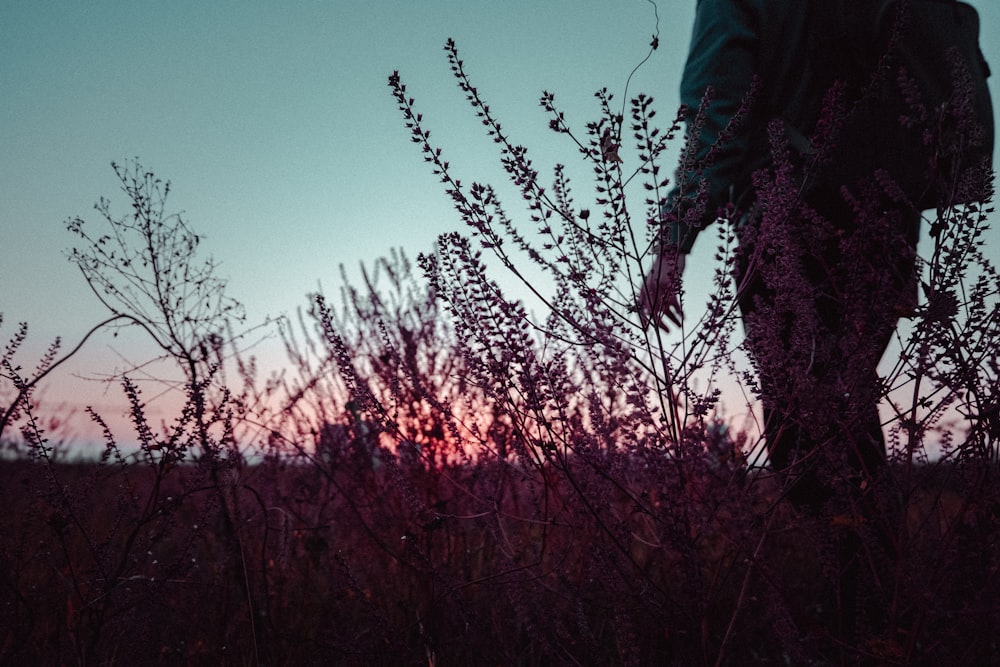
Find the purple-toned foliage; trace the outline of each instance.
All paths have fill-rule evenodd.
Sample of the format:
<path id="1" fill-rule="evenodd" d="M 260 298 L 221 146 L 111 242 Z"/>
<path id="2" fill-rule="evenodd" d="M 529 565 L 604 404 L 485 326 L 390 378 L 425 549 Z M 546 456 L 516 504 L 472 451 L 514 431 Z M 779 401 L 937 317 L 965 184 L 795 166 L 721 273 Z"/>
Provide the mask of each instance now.
<path id="1" fill-rule="evenodd" d="M 867 283 L 883 251 L 915 252 L 876 202 L 898 195 L 889 173 L 843 192 L 860 225 L 839 231 L 801 200 L 801 177 L 778 132 L 773 135 L 774 165 L 754 180 L 763 212 L 754 247 L 772 259 L 762 278 L 781 295 L 745 323 L 746 336 L 783 363 L 783 376 L 759 378 L 743 365 L 732 274 L 738 260 L 734 210 L 721 210 L 714 230 L 718 267 L 702 314 L 689 301 L 687 321 L 675 335 L 640 326 L 635 286 L 655 255 L 668 187 L 664 149 L 682 133 L 678 119 L 659 129 L 651 97 L 639 94 L 620 107 L 606 89 L 596 93 L 596 119 L 577 134 L 548 92 L 540 99 L 552 130 L 566 138 L 572 162 L 553 168 L 550 186 L 527 153 L 502 128 L 449 40 L 447 61 L 526 210 L 522 217 L 503 205 L 498 187 L 461 181 L 435 145 L 399 74 L 388 81 L 413 141 L 441 182 L 466 231 L 446 234 L 414 263 L 400 250 L 364 269 L 360 286 L 344 281 L 339 300 L 316 294 L 295 321 L 276 322 L 290 365 L 261 380 L 227 325 L 234 308 L 209 263 L 170 266 L 161 300 L 148 270 L 162 253 L 194 248 L 199 237 L 162 207 L 167 187 L 144 169 L 117 170 L 136 211 L 120 219 L 98 204 L 113 233 L 92 238 L 78 221 L 69 225 L 88 245 L 74 257 L 117 323 L 139 323 L 187 373 L 186 402 L 174 421 L 158 429 L 149 422 L 138 385 L 123 377 L 139 451 L 126 454 L 99 414 L 90 411 L 106 438 L 102 460 L 69 465 L 56 460 L 33 390 L 59 361 L 55 344 L 29 374 L 16 363 L 28 326 L 15 331 L 2 355 L 0 437 L 20 426 L 19 460 L 0 462 L 0 498 L 7 510 L 0 538 L 0 582 L 9 603 L 0 608 L 0 662 L 26 664 L 671 664 L 820 664 L 864 658 L 880 664 L 977 664 L 997 654 L 998 539 L 996 472 L 1000 416 L 997 307 L 1000 279 L 981 248 L 989 203 L 926 213 L 932 251 L 921 259 L 921 299 L 891 304 L 910 315 L 876 385 L 858 375 L 875 353 L 868 328 L 883 325 L 862 295 L 888 293 Z M 835 504 L 817 517 L 784 500 L 786 481 L 764 467 L 758 430 L 727 422 L 719 405 L 724 384 L 741 386 L 755 411 L 762 392 L 801 405 L 834 440 L 852 439 L 859 410 L 880 399 L 891 449 L 888 473 L 870 483 L 864 502 Z M 821 241 L 849 257 L 857 330 L 841 339 L 820 338 L 808 268 L 798 253 Z M 828 588 L 849 576 L 864 582 L 853 641 L 835 636 Z M 699 136 L 696 119 L 679 168 L 690 221 L 704 219 L 706 197 L 691 137 Z M 820 382 L 806 371 L 815 344 L 840 350 L 842 386 Z M 486 254 L 496 258 L 543 307 L 538 317 L 490 276 Z M 842 111 L 835 89 L 813 140 L 819 156 L 835 138 Z M 821 450 L 827 477 L 844 476 L 843 446 Z M 589 198 L 571 188 L 570 174 L 581 165 L 594 176 Z M 794 320 L 788 346 L 766 340 L 766 330 Z M 983 196 L 989 202 L 992 174 L 978 174 Z M 839 555 L 850 546 L 859 557 L 846 567 Z"/>

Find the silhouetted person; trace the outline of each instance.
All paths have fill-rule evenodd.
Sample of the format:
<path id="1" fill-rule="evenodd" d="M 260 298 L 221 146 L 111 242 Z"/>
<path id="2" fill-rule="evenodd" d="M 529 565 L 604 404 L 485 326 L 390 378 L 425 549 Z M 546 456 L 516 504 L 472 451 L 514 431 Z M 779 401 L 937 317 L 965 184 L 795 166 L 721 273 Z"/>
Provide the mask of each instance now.
<path id="1" fill-rule="evenodd" d="M 772 468 L 782 473 L 786 497 L 813 516 L 826 516 L 827 524 L 845 511 L 869 515 L 865 497 L 887 462 L 878 406 L 882 391 L 876 368 L 901 316 L 908 315 L 916 304 L 917 280 L 914 260 L 921 216 L 916 207 L 899 204 L 874 183 L 838 183 L 802 178 L 816 145 L 823 147 L 822 134 L 837 119 L 831 89 L 847 100 L 858 99 L 880 55 L 874 34 L 844 31 L 845 23 L 829 20 L 834 0 L 699 0 L 689 54 L 680 87 L 688 128 L 696 141 L 693 159 L 683 162 L 665 212 L 658 259 L 641 286 L 640 304 L 645 320 L 666 327 L 680 324 L 682 315 L 677 292 L 687 256 L 699 231 L 725 213 L 737 226 L 739 249 L 734 275 L 748 346 L 759 381 L 764 435 Z M 853 0 L 844 4 L 852 14 L 852 25 L 876 25 L 881 2 Z M 842 613 L 853 614 L 853 600 L 837 601 Z M 853 541 L 842 554 L 843 562 L 854 557 L 857 544 Z M 834 151 L 825 157 L 832 162 L 853 157 Z M 844 198 L 839 186 L 847 185 L 853 199 Z M 854 596 L 850 586 L 838 595 Z M 820 133 L 816 144 L 805 137 Z"/>
<path id="2" fill-rule="evenodd" d="M 673 193 L 658 262 L 645 279 L 642 306 L 656 321 L 679 323 L 681 315 L 676 289 L 685 259 L 700 228 L 716 219 L 718 212 L 731 204 L 739 216 L 740 257 L 734 273 L 749 346 L 761 385 L 765 437 L 773 468 L 788 471 L 795 482 L 788 495 L 801 504 L 818 506 L 834 493 L 834 470 L 819 471 L 812 461 L 843 455 L 853 476 L 868 477 L 885 461 L 885 449 L 877 405 L 880 395 L 876 367 L 892 336 L 898 317 L 912 308 L 916 297 L 915 252 L 920 216 L 869 193 L 865 212 L 854 211 L 833 187 L 809 191 L 800 182 L 782 182 L 779 174 L 754 187 L 753 173 L 774 165 L 770 135 L 780 129 L 779 141 L 798 142 L 818 124 L 824 96 L 838 78 L 836 62 L 852 62 L 843 51 L 861 48 L 818 23 L 807 0 L 700 0 L 681 88 L 682 102 L 688 109 L 688 129 L 697 132 L 697 162 L 710 158 L 698 175 L 679 173 L 679 179 L 704 179 L 708 200 L 698 203 L 695 184 Z M 859 225 L 879 227 L 846 255 L 843 242 L 864 232 Z M 708 107 L 702 120 L 695 116 L 708 90 Z M 848 90 L 856 90 L 863 82 L 848 80 Z M 735 116 L 735 126 L 716 144 Z M 821 452 L 829 444 L 839 452 Z"/>
<path id="3" fill-rule="evenodd" d="M 696 151 L 683 161 L 665 211 L 658 260 L 646 276 L 639 298 L 645 319 L 667 327 L 680 324 L 681 312 L 677 292 L 686 257 L 699 231 L 727 210 L 737 224 L 740 248 L 735 277 L 748 343 L 760 382 L 765 436 L 772 465 L 795 481 L 788 495 L 797 503 L 818 508 L 846 480 L 829 477 L 841 469 L 858 488 L 885 463 L 885 446 L 877 408 L 881 390 L 875 370 L 900 317 L 911 313 L 917 302 L 916 246 L 924 200 L 904 202 L 873 175 L 879 168 L 908 179 L 912 161 L 928 163 L 940 146 L 922 147 L 920 129 L 910 131 L 914 142 L 903 142 L 884 127 L 865 124 L 883 105 L 884 98 L 870 92 L 875 69 L 886 70 L 887 32 L 910 24 L 897 21 L 897 3 L 872 0 L 699 0 L 691 45 L 680 89 Z M 914 0 L 918 12 L 957 10 L 957 2 Z M 906 143 L 916 160 L 901 160 L 899 144 Z M 847 148 L 838 145 L 841 131 L 850 132 Z M 833 468 L 816 465 L 822 457 L 833 458 Z M 919 29 L 934 30 L 933 20 L 922 20 Z M 897 89 L 894 71 L 882 75 Z M 992 155 L 992 122 L 986 152 Z M 930 59 L 947 62 L 942 52 Z"/>

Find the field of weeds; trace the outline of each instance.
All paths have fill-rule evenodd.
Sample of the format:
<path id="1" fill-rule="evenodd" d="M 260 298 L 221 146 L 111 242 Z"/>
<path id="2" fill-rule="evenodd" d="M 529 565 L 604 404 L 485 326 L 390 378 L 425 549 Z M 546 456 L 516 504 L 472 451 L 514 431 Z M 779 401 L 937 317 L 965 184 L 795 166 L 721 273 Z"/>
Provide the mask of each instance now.
<path id="1" fill-rule="evenodd" d="M 269 664 L 273 665 L 388 664 L 808 664 L 834 652 L 833 610 L 822 608 L 826 544 L 857 528 L 837 517 L 810 522 L 776 500 L 777 488 L 765 475 L 748 478 L 720 470 L 679 489 L 636 460 L 614 463 L 642 503 L 582 462 L 572 461 L 563 471 L 491 464 L 430 470 L 387 459 L 378 468 L 341 461 L 324 466 L 273 460 L 253 465 L 183 464 L 163 473 L 141 466 L 8 462 L 0 466 L 0 494 L 6 517 L 0 543 L 6 601 L 0 613 L 0 660 L 6 664 Z M 888 664 L 987 664 L 996 655 L 998 536 L 996 483 L 958 466 L 933 466 L 911 471 L 914 485 L 907 493 L 906 545 L 892 562 L 875 563 L 886 555 L 868 554 L 874 570 L 896 577 L 868 595 L 892 595 L 892 633 L 867 637 L 864 652 Z"/>
<path id="2" fill-rule="evenodd" d="M 716 269 L 704 304 L 685 303 L 689 315 L 670 332 L 641 321 L 642 278 L 656 260 L 671 186 L 659 163 L 682 123 L 656 128 L 652 98 L 639 94 L 620 107 L 607 90 L 597 92 L 598 118 L 577 136 L 547 92 L 540 103 L 595 183 L 596 197 L 578 205 L 564 164 L 545 186 L 525 149 L 510 140 L 470 79 L 452 41 L 445 48 L 457 83 L 498 148 L 500 165 L 528 210 L 523 225 L 508 215 L 498 189 L 454 177 L 397 72 L 388 81 L 409 133 L 466 225 L 411 262 L 401 250 L 366 267 L 360 285 L 344 284 L 338 297 L 314 294 L 296 322 L 284 317 L 264 325 L 287 353 L 287 367 L 262 371 L 248 354 L 241 306 L 228 296 L 215 262 L 200 255 L 202 238 L 167 203 L 170 186 L 136 161 L 113 166 L 127 205 L 99 199 L 96 220 L 70 219 L 71 258 L 107 314 L 69 353 L 56 340 L 39 359 L 26 359 L 27 322 L 10 332 L 0 358 L 0 663 L 22 665 L 811 665 L 844 664 L 960 666 L 997 664 L 999 623 L 1000 277 L 982 250 L 992 196 L 992 170 L 973 164 L 960 183 L 980 185 L 975 202 L 925 213 L 931 250 L 918 261 L 920 299 L 901 312 L 878 291 L 879 262 L 866 243 L 874 230 L 889 247 L 901 239 L 883 202 L 897 190 L 883 173 L 850 195 L 856 228 L 834 230 L 793 188 L 795 168 L 780 144 L 756 181 L 763 230 L 754 242 L 772 253 L 774 305 L 744 330 L 758 336 L 750 365 L 741 336 L 733 275 L 741 250 L 732 207 L 718 213 Z M 176 415 L 156 427 L 134 378 L 144 364 L 118 374 L 132 428 L 126 438 L 88 408 L 104 439 L 94 460 L 70 463 L 57 434 L 47 431 L 42 388 L 97 329 L 123 327 L 142 331 L 186 398 Z M 820 242 L 834 244 L 852 275 L 844 313 L 867 317 L 876 308 L 899 343 L 871 376 L 882 349 L 861 334 L 833 339 L 820 323 L 809 262 L 783 261 Z M 814 436 L 807 453 L 777 474 L 766 458 L 760 404 L 801 406 L 802 419 L 779 424 Z M 677 184 L 697 218 L 706 216 L 701 161 L 689 142 Z M 868 468 L 851 459 L 852 445 L 875 430 L 886 452 Z M 536 301 L 535 311 L 501 289 L 487 265 L 506 269 Z M 812 372 L 816 345 L 837 346 L 843 366 L 824 375 Z M 748 422 L 729 422 L 721 386 L 736 387 Z M 793 495 L 803 479 L 826 492 L 819 502 L 802 502 Z M 784 371 L 786 383 L 756 377 L 761 358 Z M 627 168 L 617 150 L 632 136 L 639 166 Z M 881 422 L 859 430 L 858 414 L 879 405 Z M 764 335 L 760 322 L 795 332 L 788 340 Z M 547 278 L 545 284 L 526 278 L 525 267 Z"/>

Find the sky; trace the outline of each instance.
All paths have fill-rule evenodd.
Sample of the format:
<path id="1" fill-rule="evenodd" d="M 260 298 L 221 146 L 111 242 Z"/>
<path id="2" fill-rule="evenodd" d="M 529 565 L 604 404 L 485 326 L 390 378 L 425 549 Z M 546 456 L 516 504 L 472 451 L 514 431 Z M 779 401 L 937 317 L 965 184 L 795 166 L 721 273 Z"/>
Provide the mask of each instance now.
<path id="1" fill-rule="evenodd" d="M 462 180 L 502 181 L 494 148 L 456 88 L 443 51 L 445 40 L 454 37 L 472 78 L 515 142 L 528 145 L 544 175 L 558 162 L 573 162 L 576 148 L 547 129 L 548 117 L 537 101 L 543 90 L 552 91 L 571 123 L 580 129 L 600 113 L 592 93 L 605 86 L 621 100 L 630 71 L 645 57 L 657 22 L 648 0 L 446 0 L 339 0 L 324 2 L 95 2 L 0 2 L 0 313 L 0 341 L 7 341 L 21 320 L 30 323 L 28 352 L 42 350 L 58 335 L 70 349 L 106 314 L 65 254 L 74 241 L 63 223 L 76 216 L 98 223 L 93 204 L 104 195 L 118 211 L 125 202 L 109 163 L 134 158 L 173 185 L 168 209 L 180 212 L 204 239 L 201 250 L 219 261 L 218 274 L 228 279 L 228 293 L 246 305 L 248 326 L 305 307 L 308 293 L 338 288 L 341 263 L 352 269 L 402 246 L 412 257 L 431 249 L 438 234 L 461 229 L 461 221 L 408 135 L 387 85 L 387 76 L 398 69 L 433 135 Z M 119 404 L 119 390 L 93 380 L 155 354 L 146 339 L 97 335 L 54 376 L 44 395 L 47 401 L 114 411 Z M 665 121 L 673 116 L 696 3 L 692 0 L 659 1 L 659 47 L 632 79 L 627 94 L 650 93 Z M 1000 72 L 1000 5 L 980 1 L 984 52 Z M 697 249 L 689 265 L 690 283 L 711 274 L 711 248 Z"/>

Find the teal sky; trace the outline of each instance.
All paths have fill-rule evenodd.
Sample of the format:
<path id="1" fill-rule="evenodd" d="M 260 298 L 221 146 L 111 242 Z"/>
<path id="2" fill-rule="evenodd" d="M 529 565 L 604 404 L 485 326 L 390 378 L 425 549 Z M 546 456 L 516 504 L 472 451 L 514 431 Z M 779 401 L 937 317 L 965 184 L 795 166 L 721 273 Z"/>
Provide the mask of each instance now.
<path id="1" fill-rule="evenodd" d="M 502 181 L 493 147 L 454 85 L 442 48 L 447 37 L 456 40 L 471 75 L 515 142 L 528 145 L 544 174 L 557 162 L 573 162 L 575 148 L 547 130 L 547 116 L 537 103 L 542 90 L 550 90 L 578 129 L 599 113 L 592 93 L 605 85 L 620 98 L 630 71 L 645 56 L 656 21 L 647 0 L 364 1 L 294 2 L 2 2 L 0 23 L 0 312 L 5 313 L 0 340 L 7 341 L 19 321 L 29 321 L 33 349 L 43 348 L 57 334 L 71 347 L 105 314 L 64 254 L 73 242 L 63 223 L 75 215 L 98 222 L 91 205 L 102 195 L 124 205 L 109 163 L 134 157 L 173 185 L 170 203 L 205 237 L 202 250 L 218 259 L 232 296 L 246 304 L 250 324 L 297 309 L 320 283 L 330 292 L 339 285 L 339 265 L 371 261 L 400 245 L 412 255 L 430 249 L 436 236 L 462 225 L 407 134 L 385 81 L 398 68 L 432 132 L 463 180 Z M 673 114 L 695 6 L 694 0 L 660 0 L 660 47 L 633 79 L 628 92 L 653 94 L 665 123 Z M 75 378 L 106 373 L 148 356 L 143 342 L 105 336 L 95 338 L 48 390 L 53 401 L 113 407 L 119 392 Z M 979 1 L 986 55 L 1000 73 L 1000 5 Z M 693 280 L 710 275 L 711 247 L 697 252 Z M 588 193 L 589 181 L 579 180 L 577 194 Z"/>

